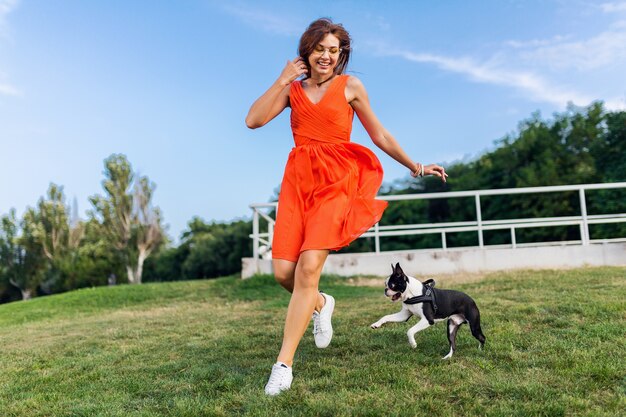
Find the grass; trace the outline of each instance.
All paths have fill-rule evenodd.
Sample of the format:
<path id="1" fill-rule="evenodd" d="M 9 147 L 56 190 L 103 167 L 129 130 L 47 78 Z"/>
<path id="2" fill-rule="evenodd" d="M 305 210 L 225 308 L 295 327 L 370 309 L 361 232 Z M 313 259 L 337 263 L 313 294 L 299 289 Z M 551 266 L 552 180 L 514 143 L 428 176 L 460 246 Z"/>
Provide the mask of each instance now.
<path id="1" fill-rule="evenodd" d="M 336 297 L 335 336 L 329 349 L 316 349 L 309 329 L 296 356 L 293 389 L 273 399 L 263 395 L 263 388 L 279 347 L 288 296 L 267 275 L 244 281 L 231 277 L 214 280 L 95 288 L 0 306 L 0 416 L 133 416 L 310 415 L 321 416 L 442 415 L 446 416 L 621 415 L 626 407 L 626 268 L 593 268 L 567 271 L 534 271 L 499 273 L 462 283 L 462 279 L 438 279 L 438 286 L 462 290 L 473 296 L 481 309 L 486 348 L 480 352 L 466 325 L 458 333 L 457 350 L 451 361 L 440 360 L 449 351 L 443 323 L 416 334 L 418 349 L 410 349 L 405 335 L 411 323 L 389 324 L 376 331 L 367 327 L 383 315 L 400 309 L 382 297 L 382 280 L 375 280 L 376 286 L 358 285 L 372 281 L 323 277 L 322 287 Z"/>

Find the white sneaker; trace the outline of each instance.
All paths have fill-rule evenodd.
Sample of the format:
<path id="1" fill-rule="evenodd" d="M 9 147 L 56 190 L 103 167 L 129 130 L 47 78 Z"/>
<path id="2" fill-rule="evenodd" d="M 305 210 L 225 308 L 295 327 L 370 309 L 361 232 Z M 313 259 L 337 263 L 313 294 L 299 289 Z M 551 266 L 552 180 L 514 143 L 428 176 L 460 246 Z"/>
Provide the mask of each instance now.
<path id="1" fill-rule="evenodd" d="M 313 311 L 313 333 L 316 345 L 319 348 L 325 348 L 330 344 L 333 334 L 331 319 L 335 304 L 335 300 L 332 296 L 320 292 L 326 301 L 320 312 Z"/>
<path id="2" fill-rule="evenodd" d="M 267 383 L 265 387 L 265 393 L 270 396 L 274 396 L 285 390 L 289 389 L 293 380 L 292 367 L 289 367 L 283 363 L 279 362 L 273 365 L 271 374 Z"/>

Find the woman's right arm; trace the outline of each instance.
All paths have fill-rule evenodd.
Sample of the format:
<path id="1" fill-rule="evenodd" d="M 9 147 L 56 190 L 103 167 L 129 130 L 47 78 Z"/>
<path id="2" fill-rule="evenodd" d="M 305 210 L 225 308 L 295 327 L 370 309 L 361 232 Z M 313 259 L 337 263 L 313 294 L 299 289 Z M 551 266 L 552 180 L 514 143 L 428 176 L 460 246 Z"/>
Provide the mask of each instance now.
<path id="1" fill-rule="evenodd" d="M 289 104 L 289 87 L 292 82 L 307 71 L 302 58 L 298 57 L 292 61 L 288 61 L 280 76 L 266 92 L 258 99 L 253 103 L 245 120 L 247 127 L 253 129 L 264 126 L 284 110 Z"/>

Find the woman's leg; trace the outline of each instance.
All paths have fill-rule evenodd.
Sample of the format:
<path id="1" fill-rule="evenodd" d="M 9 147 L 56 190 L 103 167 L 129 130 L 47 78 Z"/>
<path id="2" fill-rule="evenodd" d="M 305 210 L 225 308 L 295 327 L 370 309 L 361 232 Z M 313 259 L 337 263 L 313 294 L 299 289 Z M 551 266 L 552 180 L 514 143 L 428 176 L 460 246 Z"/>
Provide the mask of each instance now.
<path id="1" fill-rule="evenodd" d="M 291 293 L 293 292 L 295 271 L 297 263 L 290 261 L 282 259 L 273 259 L 272 261 L 275 280 L 284 288 Z"/>
<path id="2" fill-rule="evenodd" d="M 289 292 L 293 294 L 294 286 L 295 272 L 297 263 L 282 259 L 272 259 L 274 274 L 276 281 Z M 324 297 L 319 293 L 316 302 L 315 310 L 319 312 L 325 303 Z"/>
<path id="3" fill-rule="evenodd" d="M 324 263 L 329 253 L 329 250 L 308 250 L 301 253 L 294 272 L 294 281 L 293 290 L 286 317 L 282 347 L 277 360 L 286 364 L 292 366 L 294 355 L 300 341 L 308 325 L 314 310 L 319 302 L 319 297 L 323 298 L 319 293 L 318 286 L 321 273 Z"/>

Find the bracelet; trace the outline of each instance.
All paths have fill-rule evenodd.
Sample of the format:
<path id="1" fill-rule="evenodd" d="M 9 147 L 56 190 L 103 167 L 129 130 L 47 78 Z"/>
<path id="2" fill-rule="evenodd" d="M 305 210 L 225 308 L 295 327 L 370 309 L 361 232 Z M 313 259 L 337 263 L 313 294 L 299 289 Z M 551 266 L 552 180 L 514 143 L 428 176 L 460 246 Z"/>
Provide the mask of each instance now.
<path id="1" fill-rule="evenodd" d="M 414 171 L 416 172 L 412 174 L 419 177 L 423 177 L 424 175 L 424 165 L 420 163 L 416 163 L 420 166 L 418 170 Z"/>

